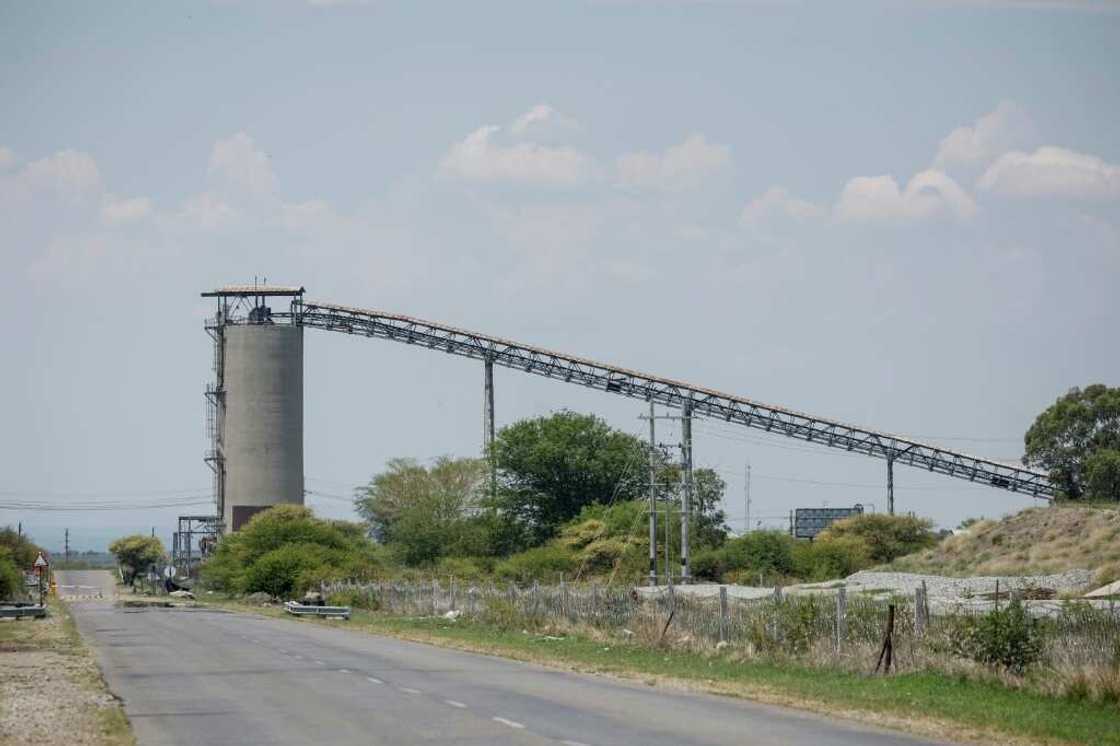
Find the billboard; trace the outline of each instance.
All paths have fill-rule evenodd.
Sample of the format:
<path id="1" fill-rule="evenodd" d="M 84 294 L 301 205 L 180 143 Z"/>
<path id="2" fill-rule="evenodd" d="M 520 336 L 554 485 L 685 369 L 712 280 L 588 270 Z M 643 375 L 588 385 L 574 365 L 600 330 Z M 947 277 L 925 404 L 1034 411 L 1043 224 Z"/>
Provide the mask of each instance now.
<path id="1" fill-rule="evenodd" d="M 861 515 L 864 511 L 862 505 L 857 504 L 852 507 L 844 508 L 800 508 L 795 510 L 793 532 L 794 538 L 814 538 L 835 521 L 857 515 Z"/>

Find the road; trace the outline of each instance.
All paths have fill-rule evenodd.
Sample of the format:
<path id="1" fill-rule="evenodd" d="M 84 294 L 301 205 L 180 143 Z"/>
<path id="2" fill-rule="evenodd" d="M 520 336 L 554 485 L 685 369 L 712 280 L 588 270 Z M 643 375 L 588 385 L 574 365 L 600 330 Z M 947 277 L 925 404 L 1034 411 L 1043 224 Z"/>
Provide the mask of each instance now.
<path id="1" fill-rule="evenodd" d="M 107 600 L 112 600 L 116 592 L 115 576 L 112 572 L 103 570 L 88 570 L 84 571 L 70 570 L 58 570 L 53 573 L 57 584 L 59 597 L 65 600 L 73 601 L 100 598 Z"/>
<path id="2" fill-rule="evenodd" d="M 110 689 L 123 699 L 140 746 L 171 744 L 538 744 L 574 746 L 720 744 L 866 744 L 880 746 L 922 743 L 906 736 L 805 713 L 729 698 L 663 689 L 349 631 L 321 625 L 206 609 L 116 609 L 109 602 L 84 600 L 71 604 L 80 629 L 95 649 Z"/>

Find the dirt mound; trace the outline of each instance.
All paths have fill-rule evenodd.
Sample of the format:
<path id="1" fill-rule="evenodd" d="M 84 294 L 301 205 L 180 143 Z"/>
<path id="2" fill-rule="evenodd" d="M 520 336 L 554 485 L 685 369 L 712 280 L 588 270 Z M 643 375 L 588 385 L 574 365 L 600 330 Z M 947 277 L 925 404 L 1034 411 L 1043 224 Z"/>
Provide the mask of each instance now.
<path id="1" fill-rule="evenodd" d="M 1057 505 L 1052 507 L 1031 508 L 997 521 L 981 519 L 959 534 L 946 538 L 933 548 L 897 559 L 888 566 L 889 570 L 956 576 L 982 575 L 995 576 L 1052 574 L 1077 569 L 1090 570 L 1099 585 L 1120 579 L 1120 508 Z"/>

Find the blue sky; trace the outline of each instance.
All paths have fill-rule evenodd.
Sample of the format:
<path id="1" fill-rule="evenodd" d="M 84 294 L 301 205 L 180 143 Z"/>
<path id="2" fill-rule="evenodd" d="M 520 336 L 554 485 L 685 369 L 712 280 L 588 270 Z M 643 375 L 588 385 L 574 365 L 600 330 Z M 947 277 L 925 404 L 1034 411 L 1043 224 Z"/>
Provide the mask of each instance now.
<path id="1" fill-rule="evenodd" d="M 257 276 L 307 286 L 310 297 L 441 320 L 999 458 L 1014 459 L 1033 416 L 1072 385 L 1116 381 L 1120 224 L 1119 13 L 1115 4 L 1002 2 L 846 3 L 725 2 L 435 3 L 304 3 L 6 4 L 0 11 L 0 233 L 0 320 L 7 354 L 0 381 L 9 396 L 0 491 L 59 505 L 93 497 L 150 502 L 207 492 L 201 393 L 211 365 L 200 290 Z M 481 373 L 477 365 L 407 348 L 309 332 L 306 344 L 306 472 L 316 510 L 347 516 L 346 495 L 392 457 L 477 454 L 481 433 Z M 697 425 L 696 460 L 722 470 L 733 527 L 742 526 L 743 464 L 752 462 L 755 515 L 783 515 L 792 507 L 883 501 L 883 464 L 713 424 Z M 641 434 L 640 404 L 499 371 L 498 424 L 564 407 L 599 413 L 617 426 Z M 899 469 L 898 505 L 950 526 L 969 515 L 998 515 L 1029 503 L 1015 496 Z M 166 537 L 179 507 L 130 513 L 0 512 L 0 525 L 21 520 L 44 544 L 57 545 L 66 526 L 80 548 L 153 524 Z"/>

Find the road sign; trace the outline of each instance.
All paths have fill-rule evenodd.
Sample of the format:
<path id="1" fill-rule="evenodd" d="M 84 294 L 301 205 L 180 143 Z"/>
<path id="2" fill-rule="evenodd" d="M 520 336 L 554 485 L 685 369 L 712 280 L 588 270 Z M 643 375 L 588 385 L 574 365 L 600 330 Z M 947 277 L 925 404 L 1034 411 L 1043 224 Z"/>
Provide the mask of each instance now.
<path id="1" fill-rule="evenodd" d="M 35 561 L 33 565 L 36 568 L 42 568 L 48 566 L 48 563 L 41 552 L 39 552 Z"/>
<path id="2" fill-rule="evenodd" d="M 167 579 L 175 579 L 177 572 L 177 568 L 173 565 L 166 565 L 163 570 L 163 576 Z"/>
<path id="3" fill-rule="evenodd" d="M 864 513 L 862 505 L 858 504 L 850 508 L 800 508 L 795 511 L 794 536 L 798 538 L 813 538 L 835 521 Z"/>

